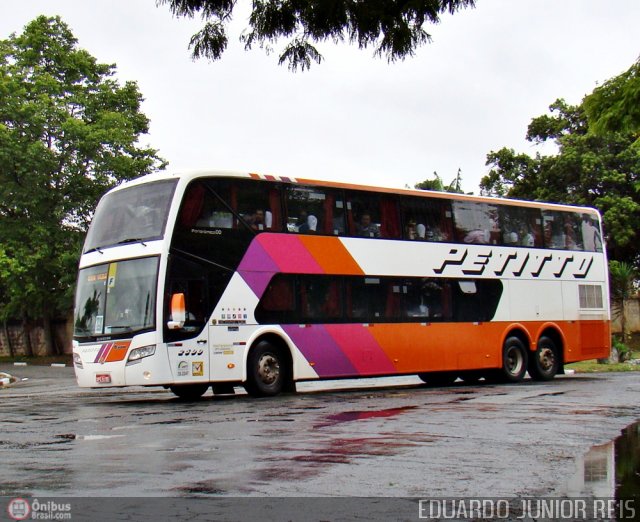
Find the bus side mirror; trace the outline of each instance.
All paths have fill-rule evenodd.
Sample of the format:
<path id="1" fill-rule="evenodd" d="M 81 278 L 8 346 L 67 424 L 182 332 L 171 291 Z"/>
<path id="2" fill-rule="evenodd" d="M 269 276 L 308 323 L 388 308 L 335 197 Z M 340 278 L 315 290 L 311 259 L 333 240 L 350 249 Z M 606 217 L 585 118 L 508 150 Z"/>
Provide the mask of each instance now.
<path id="1" fill-rule="evenodd" d="M 167 326 L 170 330 L 175 330 L 183 328 L 186 318 L 185 298 L 184 293 L 174 293 L 171 298 L 171 316 L 172 320 L 168 321 Z"/>

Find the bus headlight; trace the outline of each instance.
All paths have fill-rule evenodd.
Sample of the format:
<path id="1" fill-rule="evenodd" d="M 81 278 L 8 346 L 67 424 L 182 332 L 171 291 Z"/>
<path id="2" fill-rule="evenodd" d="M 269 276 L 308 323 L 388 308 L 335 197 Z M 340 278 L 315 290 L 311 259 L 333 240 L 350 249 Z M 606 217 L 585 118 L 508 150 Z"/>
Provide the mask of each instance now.
<path id="1" fill-rule="evenodd" d="M 79 354 L 74 352 L 73 355 L 73 362 L 75 366 L 81 369 L 83 369 L 83 363 L 81 358 Z"/>
<path id="2" fill-rule="evenodd" d="M 154 355 L 156 347 L 155 345 L 148 345 L 146 346 L 140 347 L 133 349 L 130 353 L 126 364 L 129 365 L 138 363 L 142 359 Z"/>

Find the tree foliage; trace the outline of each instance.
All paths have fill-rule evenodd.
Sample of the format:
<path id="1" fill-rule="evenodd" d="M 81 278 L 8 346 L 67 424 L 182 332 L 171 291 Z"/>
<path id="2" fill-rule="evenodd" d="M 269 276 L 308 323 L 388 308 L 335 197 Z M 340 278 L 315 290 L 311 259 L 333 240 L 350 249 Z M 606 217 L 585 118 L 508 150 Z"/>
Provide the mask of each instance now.
<path id="1" fill-rule="evenodd" d="M 610 258 L 637 264 L 640 258 L 640 150 L 634 146 L 636 135 L 632 132 L 608 132 L 600 134 L 593 133 L 583 104 L 573 106 L 560 99 L 550 106 L 550 113 L 533 119 L 528 128 L 527 139 L 535 143 L 552 142 L 557 146 L 557 154 L 545 156 L 538 154 L 534 157 L 505 148 L 487 154 L 487 165 L 491 166 L 490 172 L 481 180 L 481 189 L 484 194 L 559 203 L 564 203 L 596 207 L 603 215 Z"/>
<path id="2" fill-rule="evenodd" d="M 637 139 L 640 139 L 640 59 L 625 72 L 607 81 L 592 92 L 583 102 L 592 132 L 600 135 L 612 132 L 620 132 L 635 133 Z"/>
<path id="3" fill-rule="evenodd" d="M 137 139 L 148 131 L 149 120 L 140 112 L 141 96 L 134 82 L 120 83 L 113 78 L 115 66 L 98 63 L 87 51 L 78 48 L 77 41 L 60 17 L 49 18 L 40 16 L 26 26 L 23 33 L 0 41 L 0 287 L 3 297 L 0 301 L 0 317 L 48 317 L 56 313 L 65 313 L 70 307 L 81 241 L 99 197 L 117 182 L 133 178 L 165 165 L 154 149 L 138 147 Z"/>
<path id="4" fill-rule="evenodd" d="M 475 6 L 475 0 L 253 0 L 249 26 L 240 38 L 246 49 L 251 49 L 256 44 L 268 50 L 280 39 L 286 40 L 285 48 L 280 52 L 279 64 L 286 63 L 291 70 L 308 69 L 312 62 L 320 63 L 323 58 L 314 45 L 324 41 L 342 42 L 347 41 L 363 49 L 374 46 L 376 56 L 386 56 L 390 62 L 413 55 L 417 47 L 430 41 L 431 37 L 424 28 L 425 24 L 438 24 L 443 13 L 454 13 L 463 8 Z M 167 4 L 174 15 L 193 18 L 199 13 L 205 21 L 204 27 L 192 36 L 189 46 L 195 59 L 204 57 L 214 60 L 220 59 L 228 44 L 227 27 L 231 20 L 237 0 L 157 0 L 158 5 Z"/>
<path id="5" fill-rule="evenodd" d="M 426 190 L 439 191 L 453 193 L 464 193 L 461 183 L 462 183 L 461 169 L 459 169 L 455 178 L 447 185 L 445 185 L 442 179 L 437 172 L 434 172 L 434 178 L 425 180 L 414 185 L 414 188 L 421 190 Z"/>

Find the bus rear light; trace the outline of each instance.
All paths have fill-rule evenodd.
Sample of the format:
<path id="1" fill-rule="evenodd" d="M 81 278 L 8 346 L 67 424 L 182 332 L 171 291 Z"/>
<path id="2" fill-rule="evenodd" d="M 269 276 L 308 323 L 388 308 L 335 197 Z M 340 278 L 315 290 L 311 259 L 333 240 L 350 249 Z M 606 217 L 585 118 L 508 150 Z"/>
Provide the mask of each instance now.
<path id="1" fill-rule="evenodd" d="M 83 369 L 83 363 L 81 358 L 79 354 L 77 353 L 73 353 L 73 362 L 75 366 L 81 369 Z"/>
<path id="2" fill-rule="evenodd" d="M 154 355 L 156 347 L 155 345 L 148 345 L 146 346 L 140 347 L 133 349 L 130 353 L 126 364 L 130 365 L 139 363 L 141 359 Z"/>

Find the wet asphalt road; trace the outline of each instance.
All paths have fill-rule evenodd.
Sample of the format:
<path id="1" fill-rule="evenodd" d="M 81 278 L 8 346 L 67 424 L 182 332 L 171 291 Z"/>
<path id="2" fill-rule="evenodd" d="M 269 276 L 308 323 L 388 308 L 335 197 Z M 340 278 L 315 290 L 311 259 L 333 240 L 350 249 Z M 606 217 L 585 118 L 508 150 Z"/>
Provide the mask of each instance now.
<path id="1" fill-rule="evenodd" d="M 605 443 L 619 435 L 621 429 L 640 419 L 640 373 L 563 376 L 544 384 L 527 381 L 519 385 L 462 385 L 445 388 L 424 388 L 416 377 L 298 384 L 299 393 L 270 399 L 251 399 L 238 389 L 235 396 L 212 396 L 210 390 L 201 401 L 185 404 L 163 389 L 82 390 L 76 387 L 72 368 L 0 366 L 0 370 L 27 379 L 0 391 L 0 461 L 2 465 L 0 496 L 209 496 L 216 495 L 253 496 L 534 496 L 593 493 L 569 489 L 573 477 L 582 473 L 579 462 L 592 445 Z"/>

